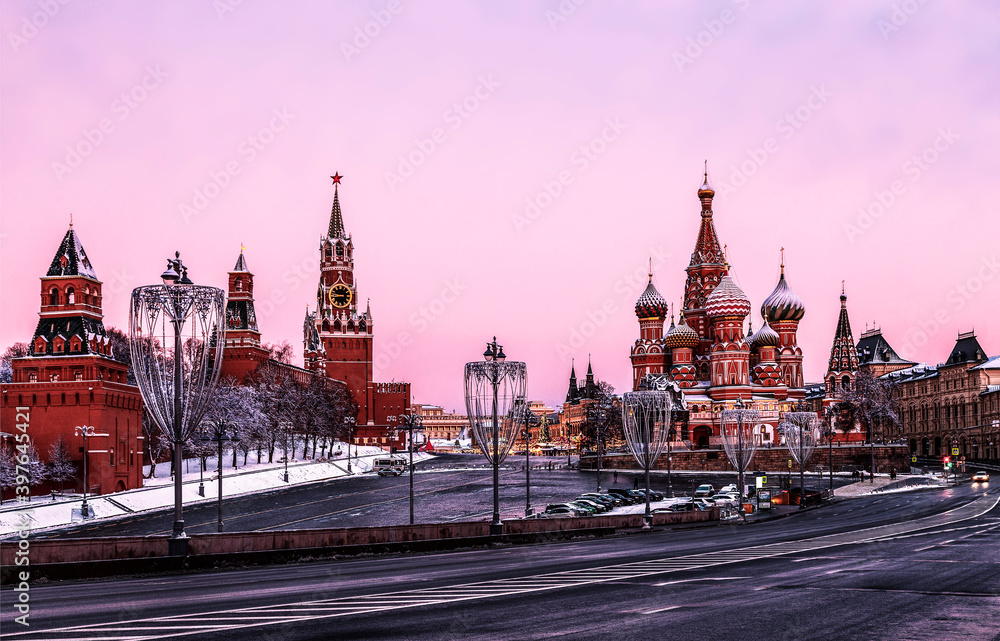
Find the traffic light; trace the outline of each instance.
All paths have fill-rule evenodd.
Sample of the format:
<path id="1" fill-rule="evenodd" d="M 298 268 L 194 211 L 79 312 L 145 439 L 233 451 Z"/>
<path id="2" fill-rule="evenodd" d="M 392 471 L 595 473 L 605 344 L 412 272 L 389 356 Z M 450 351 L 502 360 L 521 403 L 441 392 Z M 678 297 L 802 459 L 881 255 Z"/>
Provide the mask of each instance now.
<path id="1" fill-rule="evenodd" d="M 943 459 L 943 465 L 946 469 L 951 467 L 951 457 L 949 456 L 944 456 Z"/>

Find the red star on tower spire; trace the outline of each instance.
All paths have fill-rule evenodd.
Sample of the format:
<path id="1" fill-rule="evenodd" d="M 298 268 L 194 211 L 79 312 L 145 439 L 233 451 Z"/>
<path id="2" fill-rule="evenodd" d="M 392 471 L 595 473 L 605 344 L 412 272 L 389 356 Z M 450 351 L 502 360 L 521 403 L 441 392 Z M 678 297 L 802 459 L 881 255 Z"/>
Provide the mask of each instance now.
<path id="1" fill-rule="evenodd" d="M 343 177 L 339 173 L 335 173 L 335 175 L 331 176 L 332 180 L 333 180 L 333 184 L 338 185 Z"/>

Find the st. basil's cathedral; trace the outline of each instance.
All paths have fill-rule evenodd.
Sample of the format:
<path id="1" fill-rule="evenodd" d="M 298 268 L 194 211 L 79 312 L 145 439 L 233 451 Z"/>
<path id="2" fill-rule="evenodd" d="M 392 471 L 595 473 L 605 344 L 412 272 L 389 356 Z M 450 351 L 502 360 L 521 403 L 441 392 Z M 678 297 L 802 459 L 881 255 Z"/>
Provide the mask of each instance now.
<path id="1" fill-rule="evenodd" d="M 698 448 L 720 445 L 721 410 L 731 408 L 739 398 L 760 411 L 758 431 L 764 444 L 775 442 L 780 415 L 805 398 L 801 349 L 797 343 L 798 326 L 805 313 L 804 304 L 787 283 L 782 259 L 780 278 L 774 290 L 764 301 L 760 310 L 763 324 L 756 333 L 743 329 L 752 308 L 750 300 L 730 275 L 730 266 L 715 229 L 712 204 L 715 193 L 709 183 L 707 172 L 697 194 L 701 204 L 701 225 L 688 268 L 679 319 L 676 323 L 668 302 L 656 289 L 649 273 L 649 283 L 634 306 L 641 332 L 631 349 L 634 388 L 666 380 L 674 381 L 681 389 L 687 410 L 681 414 L 676 438 Z M 664 331 L 667 315 L 671 317 L 671 325 Z"/>

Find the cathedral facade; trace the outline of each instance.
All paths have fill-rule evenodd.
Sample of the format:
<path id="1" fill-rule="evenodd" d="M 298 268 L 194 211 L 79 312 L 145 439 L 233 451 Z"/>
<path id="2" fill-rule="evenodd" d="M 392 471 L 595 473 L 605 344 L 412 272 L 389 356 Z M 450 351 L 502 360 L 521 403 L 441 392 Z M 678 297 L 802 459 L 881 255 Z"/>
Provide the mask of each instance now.
<path id="1" fill-rule="evenodd" d="M 668 303 L 654 285 L 651 271 L 647 287 L 636 302 L 635 310 L 639 323 L 639 337 L 632 346 L 633 390 L 651 380 L 666 378 L 677 383 L 682 390 L 686 407 L 676 425 L 677 438 L 695 448 L 714 447 L 721 443 L 721 410 L 731 408 L 739 398 L 760 411 L 761 422 L 756 428 L 763 444 L 772 443 L 779 438 L 775 430 L 782 414 L 805 397 L 801 349 L 797 343 L 798 326 L 805 313 L 804 304 L 787 283 L 783 261 L 777 286 L 760 307 L 763 324 L 756 333 L 743 329 L 752 308 L 749 299 L 732 278 L 729 265 L 715 227 L 712 204 L 715 193 L 709 184 L 706 172 L 704 181 L 697 193 L 701 206 L 701 222 L 698 237 L 688 265 L 679 322 L 675 322 Z M 668 313 L 672 324 L 664 328 Z"/>

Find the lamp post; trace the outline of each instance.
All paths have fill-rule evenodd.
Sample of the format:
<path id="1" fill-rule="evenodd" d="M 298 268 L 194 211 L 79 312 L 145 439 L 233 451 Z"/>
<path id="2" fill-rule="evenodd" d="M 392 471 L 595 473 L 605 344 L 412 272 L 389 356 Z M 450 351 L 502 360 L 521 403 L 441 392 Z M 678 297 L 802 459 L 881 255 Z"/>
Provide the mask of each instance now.
<path id="1" fill-rule="evenodd" d="M 348 426 L 354 425 L 356 422 L 356 417 L 345 417 L 344 422 L 346 426 L 347 433 L 348 459 L 347 471 L 348 475 L 352 475 L 351 456 L 351 449 L 353 428 Z"/>
<path id="2" fill-rule="evenodd" d="M 184 443 L 198 425 L 208 408 L 219 374 L 222 359 L 225 295 L 220 288 L 195 285 L 188 277 L 186 269 L 177 251 L 161 275 L 163 284 L 138 287 L 133 290 L 130 303 L 129 332 L 133 371 L 145 405 L 154 421 L 173 446 L 174 488 L 174 524 L 169 546 L 169 555 L 186 555 L 188 542 L 182 512 L 182 463 Z M 172 337 L 172 350 L 168 345 L 168 334 Z"/>
<path id="3" fill-rule="evenodd" d="M 410 414 L 400 416 L 400 429 L 406 431 L 408 435 L 409 465 L 409 521 L 410 525 L 414 525 L 414 473 L 413 450 L 413 439 L 415 431 L 423 431 L 423 418 L 421 415 L 413 414 L 411 410 Z"/>
<path id="4" fill-rule="evenodd" d="M 95 426 L 75 426 L 74 431 L 76 436 L 83 436 L 84 442 L 83 469 L 83 500 L 81 506 L 81 517 L 85 519 L 90 517 L 87 498 L 88 482 L 88 460 L 89 456 L 88 443 L 88 437 L 107 437 L 109 434 L 101 434 L 95 433 Z"/>
<path id="5" fill-rule="evenodd" d="M 283 482 L 287 483 L 289 482 L 288 461 L 288 438 L 291 424 L 286 421 L 284 424 L 283 433 L 284 467 Z"/>
<path id="6" fill-rule="evenodd" d="M 673 403 L 668 392 L 661 390 L 643 389 L 642 384 L 639 391 L 624 393 L 622 399 L 622 425 L 629 450 L 645 472 L 645 509 L 642 529 L 647 530 L 652 528 L 652 516 L 650 508 L 650 469 L 664 449 L 669 433 Z"/>
<path id="7" fill-rule="evenodd" d="M 516 407 L 525 403 L 526 381 L 526 365 L 522 362 L 507 362 L 502 346 L 497 343 L 496 336 L 483 353 L 484 360 L 467 363 L 465 367 L 465 393 L 468 416 L 478 444 L 493 468 L 493 517 L 490 526 L 490 536 L 502 535 L 503 527 L 499 512 L 499 466 L 509 452 L 517 435 L 523 417 Z"/>
<path id="8" fill-rule="evenodd" d="M 738 474 L 740 505 L 739 513 L 742 520 L 747 519 L 742 505 L 743 499 L 745 471 L 748 467 L 757 449 L 757 441 L 753 436 L 753 429 L 759 420 L 760 414 L 758 410 L 752 408 L 752 401 L 745 405 L 741 396 L 736 402 L 733 409 L 722 410 L 722 435 L 724 448 L 729 459 L 733 466 L 737 468 Z"/>
<path id="9" fill-rule="evenodd" d="M 522 423 L 525 442 L 525 457 L 526 491 L 525 517 L 531 516 L 533 512 L 530 502 L 530 471 L 531 467 L 530 458 L 530 427 L 537 425 L 543 425 L 546 420 L 544 416 L 540 419 L 533 413 L 527 405 L 523 405 L 521 410 L 523 414 L 523 419 Z"/>
<path id="10" fill-rule="evenodd" d="M 804 468 L 815 447 L 818 429 L 818 417 L 815 412 L 803 411 L 806 407 L 801 402 L 795 411 L 785 413 L 781 427 L 790 453 L 800 466 L 800 494 L 799 509 L 805 508 Z"/>
<path id="11" fill-rule="evenodd" d="M 208 421 L 208 425 L 213 429 L 212 436 L 209 437 L 201 436 L 201 442 L 217 442 L 217 468 L 218 478 L 217 517 L 218 519 L 217 530 L 221 534 L 224 530 L 224 523 L 222 517 L 222 507 L 223 487 L 222 483 L 223 473 L 222 465 L 223 445 L 226 441 L 235 444 L 241 440 L 234 434 L 233 436 L 226 435 L 226 430 L 227 426 L 232 428 L 235 432 L 236 426 L 223 420 Z"/>
<path id="12" fill-rule="evenodd" d="M 829 489 L 831 497 L 834 493 L 833 474 L 832 470 L 833 464 L 833 443 L 834 429 L 833 418 L 836 410 L 831 406 L 827 406 L 824 410 L 824 414 L 826 421 L 826 434 L 828 442 L 829 462 Z"/>

